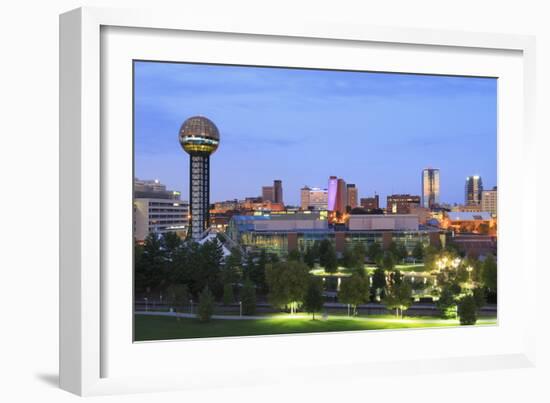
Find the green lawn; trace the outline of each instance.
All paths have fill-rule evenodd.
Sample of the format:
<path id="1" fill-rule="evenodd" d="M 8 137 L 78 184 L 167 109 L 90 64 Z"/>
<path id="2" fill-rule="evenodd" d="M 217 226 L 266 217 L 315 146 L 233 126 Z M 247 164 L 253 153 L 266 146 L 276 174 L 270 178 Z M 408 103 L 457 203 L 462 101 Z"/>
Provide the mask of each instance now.
<path id="1" fill-rule="evenodd" d="M 394 268 L 403 272 L 408 272 L 412 271 L 417 272 L 424 272 L 426 269 L 424 265 L 425 264 L 397 264 Z"/>
<path id="2" fill-rule="evenodd" d="M 353 318 L 333 316 L 325 321 L 319 319 L 314 321 L 310 317 L 304 316 L 291 317 L 283 315 L 267 319 L 249 320 L 225 320 L 221 319 L 213 320 L 207 323 L 202 323 L 195 319 L 182 318 L 178 321 L 175 317 L 135 315 L 135 341 L 195 338 L 283 334 L 338 331 L 394 329 L 453 326 L 457 326 L 457 322 L 453 320 L 441 320 L 433 318 L 405 318 L 403 322 L 387 316 L 381 317 Z M 483 325 L 496 323 L 496 319 L 482 319 L 477 323 Z"/>

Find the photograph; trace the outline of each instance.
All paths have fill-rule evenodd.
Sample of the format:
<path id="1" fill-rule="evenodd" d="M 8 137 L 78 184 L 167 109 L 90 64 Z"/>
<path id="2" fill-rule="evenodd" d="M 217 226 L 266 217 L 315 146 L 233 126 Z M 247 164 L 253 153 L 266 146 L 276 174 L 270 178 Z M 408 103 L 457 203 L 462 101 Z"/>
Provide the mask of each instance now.
<path id="1" fill-rule="evenodd" d="M 133 179 L 133 241 L 133 342 L 331 332 L 414 329 L 468 326 L 497 326 L 497 108 L 498 78 L 274 66 L 256 66 L 146 60 L 133 60 Z"/>

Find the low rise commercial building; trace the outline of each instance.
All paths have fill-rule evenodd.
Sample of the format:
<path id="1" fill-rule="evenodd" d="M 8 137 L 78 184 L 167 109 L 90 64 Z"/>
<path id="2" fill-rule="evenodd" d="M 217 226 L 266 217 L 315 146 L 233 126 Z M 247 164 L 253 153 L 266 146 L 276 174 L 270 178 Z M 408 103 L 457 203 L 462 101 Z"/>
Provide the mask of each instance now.
<path id="1" fill-rule="evenodd" d="M 416 243 L 440 245 L 446 242 L 446 232 L 419 226 L 417 215 L 351 215 L 346 226 L 331 226 L 327 219 L 326 212 L 305 212 L 293 214 L 272 214 L 249 216 L 233 216 L 228 227 L 228 235 L 246 250 L 258 251 L 262 250 L 279 255 L 284 255 L 293 250 L 304 251 L 318 241 L 327 239 L 333 243 L 337 252 L 342 253 L 359 242 L 366 247 L 375 242 L 380 244 L 384 249 L 388 248 L 392 241 L 403 244 L 411 254 Z"/>

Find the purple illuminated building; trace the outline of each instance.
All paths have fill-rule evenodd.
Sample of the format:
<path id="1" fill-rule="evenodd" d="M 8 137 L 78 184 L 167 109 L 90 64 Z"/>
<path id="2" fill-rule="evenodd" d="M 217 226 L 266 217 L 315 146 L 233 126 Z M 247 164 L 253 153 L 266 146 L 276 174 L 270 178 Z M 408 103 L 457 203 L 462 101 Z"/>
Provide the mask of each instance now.
<path id="1" fill-rule="evenodd" d="M 338 186 L 338 180 L 336 176 L 332 176 L 329 178 L 328 191 L 328 210 L 330 211 L 334 211 L 336 206 L 336 202 Z"/>

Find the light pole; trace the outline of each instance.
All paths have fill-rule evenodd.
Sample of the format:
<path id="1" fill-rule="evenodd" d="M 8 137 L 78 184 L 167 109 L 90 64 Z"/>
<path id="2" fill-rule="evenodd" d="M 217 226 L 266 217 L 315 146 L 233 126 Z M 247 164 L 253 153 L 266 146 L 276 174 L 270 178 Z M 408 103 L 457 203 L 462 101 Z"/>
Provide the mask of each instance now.
<path id="1" fill-rule="evenodd" d="M 192 316 L 193 314 L 193 301 L 194 300 L 190 299 L 190 312 Z"/>
<path id="2" fill-rule="evenodd" d="M 239 301 L 239 316 L 243 317 L 242 316 L 242 301 Z"/>
<path id="3" fill-rule="evenodd" d="M 149 311 L 148 310 L 148 298 L 146 297 L 144 298 L 145 302 L 145 312 Z"/>

